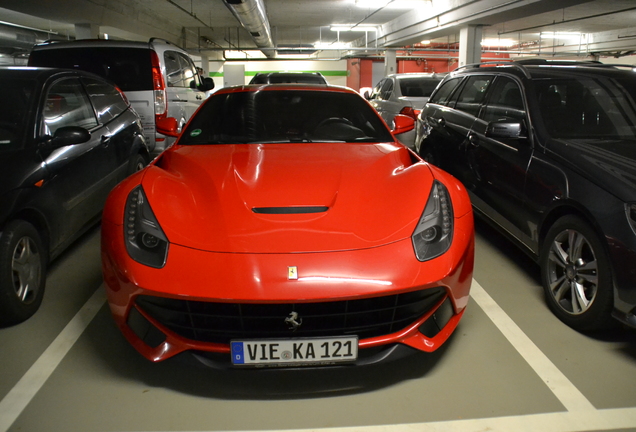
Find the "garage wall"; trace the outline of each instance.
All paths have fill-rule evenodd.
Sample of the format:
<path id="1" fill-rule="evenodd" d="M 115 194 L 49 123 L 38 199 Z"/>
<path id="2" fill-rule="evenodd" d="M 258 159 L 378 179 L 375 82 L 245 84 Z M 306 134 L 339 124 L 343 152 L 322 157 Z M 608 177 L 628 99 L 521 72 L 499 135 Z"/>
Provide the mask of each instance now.
<path id="1" fill-rule="evenodd" d="M 280 71 L 301 72 L 319 72 L 324 75 L 329 84 L 336 85 L 346 86 L 348 73 L 346 60 L 331 61 L 259 61 L 237 62 L 227 62 L 209 61 L 209 74 L 214 79 L 216 88 L 221 88 L 224 84 L 223 76 L 225 64 L 239 64 L 244 65 L 245 71 L 245 85 L 249 82 L 256 73 L 261 72 L 276 72 Z"/>

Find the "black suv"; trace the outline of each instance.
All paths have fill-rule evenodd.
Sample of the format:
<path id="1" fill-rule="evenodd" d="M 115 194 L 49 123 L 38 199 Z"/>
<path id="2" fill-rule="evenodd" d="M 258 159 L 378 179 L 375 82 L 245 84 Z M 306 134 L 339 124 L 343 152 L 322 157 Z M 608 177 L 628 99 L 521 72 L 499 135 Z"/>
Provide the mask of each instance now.
<path id="1" fill-rule="evenodd" d="M 495 64 L 486 63 L 462 67 L 448 75 L 432 95 L 418 119 L 415 148 L 421 156 L 457 177 L 468 188 L 475 212 L 501 231 L 539 263 L 547 301 L 552 311 L 564 322 L 577 330 L 589 330 L 607 327 L 613 317 L 636 328 L 636 72 L 632 66 L 606 65 L 595 62 L 554 62 L 535 60 Z"/>

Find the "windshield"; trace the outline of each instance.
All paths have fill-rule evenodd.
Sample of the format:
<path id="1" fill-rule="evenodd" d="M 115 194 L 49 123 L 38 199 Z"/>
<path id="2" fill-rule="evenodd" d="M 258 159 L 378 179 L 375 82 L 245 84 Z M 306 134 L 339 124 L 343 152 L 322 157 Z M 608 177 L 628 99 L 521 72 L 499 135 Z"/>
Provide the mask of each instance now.
<path id="1" fill-rule="evenodd" d="M 316 141 L 329 142 L 388 142 L 394 140 L 383 122 L 366 101 L 356 94 L 331 91 L 291 90 L 264 90 L 262 91 L 225 93 L 212 95 L 191 121 L 179 142 L 186 145 L 204 144 L 260 143 L 277 142 L 312 142 Z"/>
<path id="2" fill-rule="evenodd" d="M 602 77 L 596 78 L 549 79 L 536 81 L 536 93 L 540 106 L 540 114 L 549 134 L 554 138 L 578 138 L 636 140 L 636 100 L 635 84 L 627 80 L 623 81 Z"/>
<path id="3" fill-rule="evenodd" d="M 5 102 L 0 105 L 0 152 L 16 149 L 22 145 L 22 141 L 24 130 L 28 122 L 29 108 L 31 105 L 34 92 L 35 82 L 30 80 L 22 79 L 3 79 L 0 85 L 0 100 Z"/>
<path id="4" fill-rule="evenodd" d="M 123 91 L 136 91 L 153 90 L 151 62 L 151 51 L 146 48 L 98 47 L 70 47 L 66 48 L 34 50 L 31 54 L 29 60 L 29 66 L 35 66 L 78 69 L 94 73 L 112 81 Z"/>

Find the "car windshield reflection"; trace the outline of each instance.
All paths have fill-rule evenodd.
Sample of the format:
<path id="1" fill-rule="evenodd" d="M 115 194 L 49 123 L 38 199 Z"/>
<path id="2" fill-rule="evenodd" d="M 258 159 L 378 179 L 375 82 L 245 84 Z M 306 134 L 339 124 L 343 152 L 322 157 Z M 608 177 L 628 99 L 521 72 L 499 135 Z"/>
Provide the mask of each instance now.
<path id="1" fill-rule="evenodd" d="M 251 143 L 296 143 L 319 142 L 383 142 L 392 141 L 392 137 L 382 121 L 368 104 L 357 95 L 338 92 L 271 90 L 254 92 L 240 92 L 213 95 L 191 122 L 182 137 L 180 143 L 186 145 Z"/>

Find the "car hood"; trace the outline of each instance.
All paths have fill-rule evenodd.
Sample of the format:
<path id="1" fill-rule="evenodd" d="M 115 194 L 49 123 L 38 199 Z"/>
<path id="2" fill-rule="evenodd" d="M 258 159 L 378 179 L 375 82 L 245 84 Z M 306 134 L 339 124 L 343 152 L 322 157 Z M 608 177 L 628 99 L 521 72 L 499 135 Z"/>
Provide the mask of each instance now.
<path id="1" fill-rule="evenodd" d="M 606 139 L 602 140 L 582 139 L 556 139 L 549 145 L 549 149 L 562 159 L 562 163 L 568 166 L 599 186 L 626 202 L 636 202 L 636 140 L 614 140 Z"/>
<path id="2" fill-rule="evenodd" d="M 379 246 L 410 237 L 423 211 L 434 178 L 426 163 L 413 163 L 412 156 L 404 146 L 393 144 L 304 143 L 300 144 L 256 144 L 189 146 L 174 146 L 147 169 L 142 182 L 148 201 L 160 225 L 171 243 L 207 251 L 246 253 L 284 253 L 349 250 Z"/>

